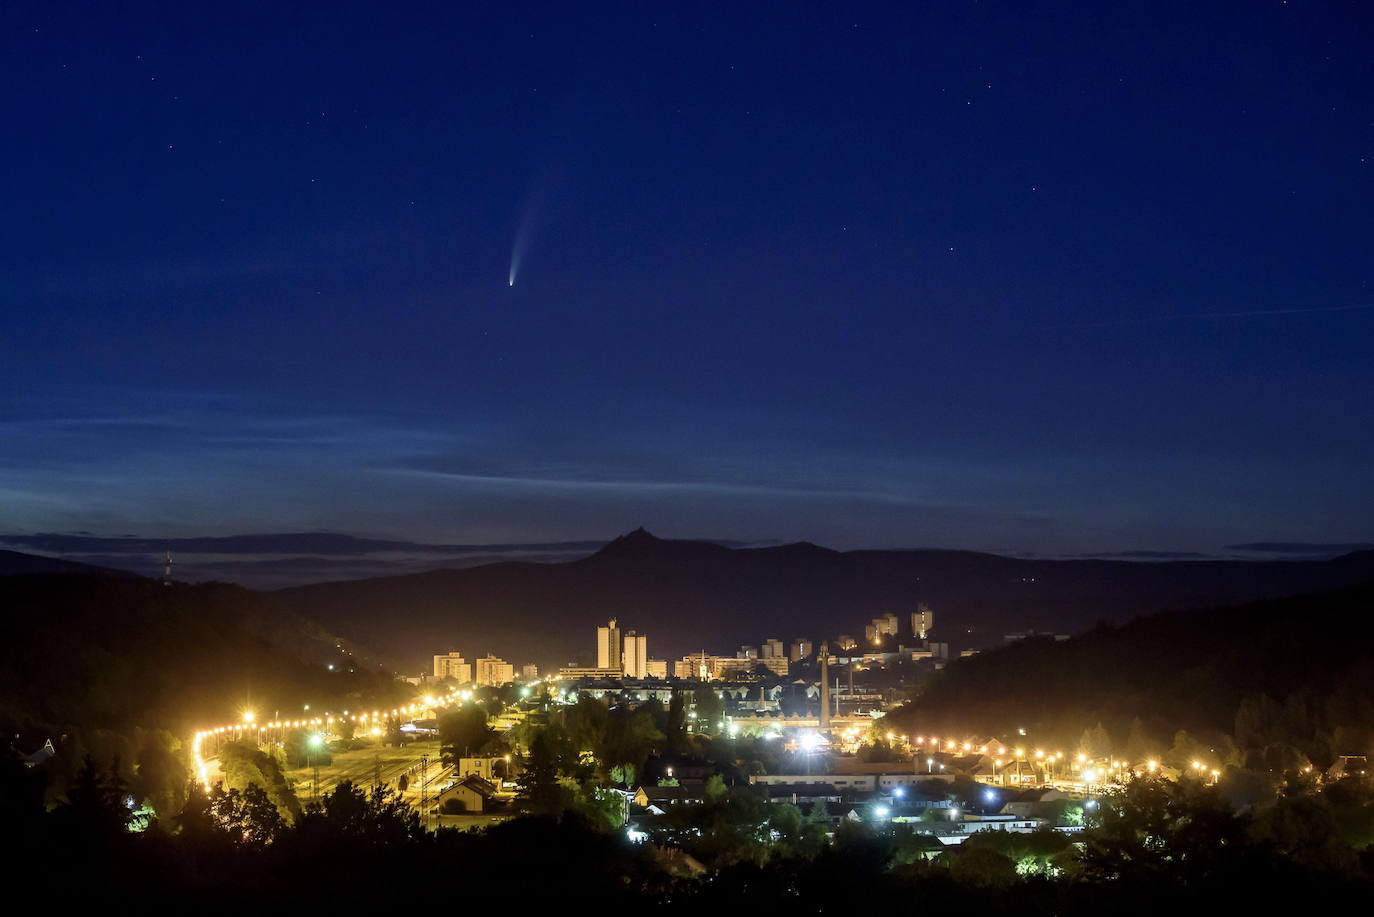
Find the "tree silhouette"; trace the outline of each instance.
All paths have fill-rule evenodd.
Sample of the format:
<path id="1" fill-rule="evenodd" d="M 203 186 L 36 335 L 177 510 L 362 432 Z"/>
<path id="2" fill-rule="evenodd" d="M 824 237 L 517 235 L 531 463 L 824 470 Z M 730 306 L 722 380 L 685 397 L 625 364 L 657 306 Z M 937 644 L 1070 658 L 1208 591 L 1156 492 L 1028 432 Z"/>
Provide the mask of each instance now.
<path id="1" fill-rule="evenodd" d="M 446 711 L 439 719 L 438 724 L 441 747 L 441 759 L 446 766 L 457 766 L 460 758 L 483 754 L 490 749 L 496 736 L 495 731 L 490 728 L 486 710 L 479 705 L 464 704 Z"/>

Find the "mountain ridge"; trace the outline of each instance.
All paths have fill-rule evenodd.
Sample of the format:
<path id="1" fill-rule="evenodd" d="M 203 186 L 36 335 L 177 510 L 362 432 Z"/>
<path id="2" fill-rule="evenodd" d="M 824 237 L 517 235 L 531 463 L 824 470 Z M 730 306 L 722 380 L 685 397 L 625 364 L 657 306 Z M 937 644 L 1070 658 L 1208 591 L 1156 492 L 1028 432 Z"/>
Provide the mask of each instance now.
<path id="1" fill-rule="evenodd" d="M 69 560 L 0 549 L 0 576 L 61 574 L 67 575 L 99 576 L 123 579 L 141 579 L 138 575 L 128 571 L 100 566 Z"/>
<path id="2" fill-rule="evenodd" d="M 707 542 L 660 539 L 640 529 L 609 542 L 587 558 L 561 563 L 510 561 L 469 568 L 292 587 L 275 592 L 284 602 L 331 629 L 420 668 L 431 654 L 456 650 L 473 657 L 492 651 L 515 663 L 564 664 L 591 660 L 594 627 L 612 617 L 650 637 L 650 657 L 672 659 L 699 648 L 730 653 L 743 642 L 852 634 L 860 636 L 867 618 L 891 611 L 903 616 L 924 601 L 937 611 L 937 636 L 957 645 L 991 645 L 1013 630 L 1083 631 L 1099 621 L 1121 622 L 1141 614 L 1280 597 L 1374 581 L 1374 552 L 1360 552 L 1329 560 L 1186 560 L 1155 562 L 1092 559 L 1041 560 L 953 550 L 837 551 L 803 542 L 759 548 L 731 548 Z"/>

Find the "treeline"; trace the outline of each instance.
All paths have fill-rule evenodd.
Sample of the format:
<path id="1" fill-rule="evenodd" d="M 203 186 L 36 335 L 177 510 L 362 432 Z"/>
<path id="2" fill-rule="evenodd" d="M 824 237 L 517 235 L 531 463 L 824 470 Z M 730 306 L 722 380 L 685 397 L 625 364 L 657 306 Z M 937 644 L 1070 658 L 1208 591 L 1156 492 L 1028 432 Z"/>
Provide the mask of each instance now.
<path id="1" fill-rule="evenodd" d="M 1075 749 L 1086 728 L 1101 729 L 1119 756 L 1132 744 L 1162 754 L 1175 745 L 1182 730 L 1207 747 L 1230 744 L 1247 766 L 1289 769 L 1302 760 L 1325 769 L 1339 756 L 1374 752 L 1374 660 L 1370 610 L 1374 605 L 1374 584 L 1339 591 L 1218 609 L 1157 614 L 1117 627 L 1105 626 L 1065 642 L 1032 639 L 955 661 L 928 682 L 910 703 L 888 715 L 888 723 L 912 734 L 1026 736 L 1025 745 Z"/>
<path id="2" fill-rule="evenodd" d="M 619 826 L 578 813 L 520 817 L 478 832 L 424 831 L 418 814 L 389 788 L 344 784 L 288 819 L 259 784 L 207 792 L 192 784 L 180 813 L 168 819 L 151 818 L 132 811 L 118 776 L 88 761 L 56 808 L 44 806 L 43 773 L 11 758 L 0 762 L 0 822 L 12 840 L 10 901 L 22 890 L 54 892 L 69 903 L 84 890 L 108 902 L 138 896 L 149 903 L 176 901 L 199 910 L 308 901 L 317 907 L 433 902 L 439 896 L 511 907 L 592 902 L 605 909 L 653 906 L 667 912 L 700 913 L 703 907 L 737 908 L 745 903 L 815 915 L 868 906 L 965 908 L 977 913 L 1058 914 L 1158 914 L 1185 896 L 1191 905 L 1260 906 L 1265 914 L 1302 903 L 1320 886 L 1324 896 L 1369 895 L 1374 867 L 1374 792 L 1367 782 L 1346 780 L 1315 793 L 1313 785 L 1291 784 L 1275 806 L 1258 815 L 1237 815 L 1215 789 L 1196 782 L 1141 778 L 1103 800 L 1082 835 L 982 833 L 951 849 L 907 826 L 846 820 L 829 837 L 819 818 L 715 781 L 703 804 L 682 808 L 652 829 L 650 843 L 633 844 Z"/>
<path id="3" fill-rule="evenodd" d="M 367 701 L 386 706 L 408 697 L 407 687 L 380 671 L 358 664 L 327 635 L 262 595 L 229 584 L 173 585 L 166 588 L 156 581 L 82 576 L 0 576 L 0 611 L 7 635 L 0 643 L 0 724 L 13 747 L 28 755 L 51 739 L 57 751 L 50 785 L 58 793 L 87 754 L 119 770 L 121 779 L 133 787 L 155 781 L 160 789 L 140 794 L 140 799 L 167 795 L 164 780 L 149 781 L 144 775 L 187 765 L 184 741 L 196 728 L 237 720 L 246 707 L 267 716 L 274 711 L 300 711 L 306 703 L 319 710 Z"/>
<path id="4" fill-rule="evenodd" d="M 780 741 L 753 735 L 732 736 L 724 728 L 726 701 L 709 687 L 690 691 L 675 691 L 667 706 L 654 697 L 635 705 L 611 705 L 582 694 L 570 705 L 555 705 L 542 698 L 542 708 L 504 736 L 505 749 L 536 760 L 547 760 L 560 777 L 617 784 L 628 788 L 669 778 L 675 763 L 692 762 L 731 782 L 745 783 L 751 775 L 792 772 L 806 764 L 807 753 L 788 753 Z M 456 754 L 447 727 L 449 722 L 461 722 L 462 713 L 440 719 L 441 738 L 447 754 Z M 819 768 L 823 762 L 811 754 L 812 765 Z"/>

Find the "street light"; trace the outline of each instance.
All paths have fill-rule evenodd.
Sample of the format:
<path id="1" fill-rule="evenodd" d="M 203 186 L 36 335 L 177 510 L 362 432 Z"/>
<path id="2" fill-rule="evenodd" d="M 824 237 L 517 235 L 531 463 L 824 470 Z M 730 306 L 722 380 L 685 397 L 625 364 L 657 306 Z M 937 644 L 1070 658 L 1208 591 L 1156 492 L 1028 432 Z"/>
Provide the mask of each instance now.
<path id="1" fill-rule="evenodd" d="M 319 733 L 313 733 L 307 738 L 306 749 L 307 766 L 312 767 L 312 759 L 311 750 L 321 748 L 324 743 L 324 737 Z M 313 795 L 315 799 L 319 799 L 319 768 L 318 763 L 316 760 L 313 764 Z"/>

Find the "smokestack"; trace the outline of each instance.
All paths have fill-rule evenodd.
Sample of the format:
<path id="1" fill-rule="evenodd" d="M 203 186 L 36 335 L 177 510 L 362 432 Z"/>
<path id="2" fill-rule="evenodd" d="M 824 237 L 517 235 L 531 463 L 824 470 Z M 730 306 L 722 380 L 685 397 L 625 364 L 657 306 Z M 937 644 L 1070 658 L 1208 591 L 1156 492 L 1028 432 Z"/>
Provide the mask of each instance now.
<path id="1" fill-rule="evenodd" d="M 820 671 L 821 693 L 821 705 L 819 722 L 820 728 L 824 730 L 830 728 L 830 692 L 828 678 L 828 642 L 822 642 L 820 649 Z"/>

